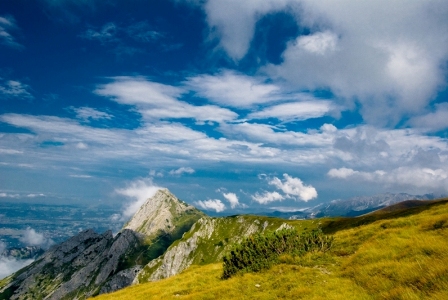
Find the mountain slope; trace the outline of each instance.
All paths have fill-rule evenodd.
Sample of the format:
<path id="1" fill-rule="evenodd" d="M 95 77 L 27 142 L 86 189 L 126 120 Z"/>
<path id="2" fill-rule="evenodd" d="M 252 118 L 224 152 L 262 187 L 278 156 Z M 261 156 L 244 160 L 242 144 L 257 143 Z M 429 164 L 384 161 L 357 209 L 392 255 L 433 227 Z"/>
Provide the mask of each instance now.
<path id="1" fill-rule="evenodd" d="M 168 246 L 190 228 L 193 223 L 205 214 L 180 201 L 167 190 L 159 190 L 155 196 L 147 200 L 140 209 L 117 236 L 113 237 L 111 230 L 101 235 L 91 230 L 84 231 L 63 243 L 53 247 L 33 263 L 1 281 L 0 286 L 0 299 L 82 299 L 100 293 L 109 292 L 122 288 L 131 284 L 135 276 L 148 262 L 164 253 Z"/>
<path id="2" fill-rule="evenodd" d="M 269 270 L 257 273 L 249 273 L 221 281 L 222 264 L 193 265 L 181 274 L 163 280 L 135 285 L 111 294 L 99 296 L 96 300 L 153 299 L 323 299 L 448 299 L 448 204 L 448 199 L 427 203 L 422 206 L 383 212 L 375 215 L 376 219 L 367 224 L 349 223 L 334 232 L 334 247 L 327 253 L 309 253 L 302 257 L 285 256 L 280 259 L 282 263 Z M 321 226 L 328 229 L 329 223 L 340 219 L 321 219 Z M 344 217 L 340 222 L 352 220 Z M 300 224 L 305 221 L 295 221 Z"/>
<path id="3" fill-rule="evenodd" d="M 220 261 L 224 253 L 235 243 L 252 234 L 268 230 L 272 231 L 280 228 L 289 227 L 291 223 L 300 230 L 309 230 L 316 227 L 318 223 L 314 221 L 307 221 L 301 223 L 280 219 L 258 216 L 243 215 L 217 218 L 204 217 L 194 224 L 190 231 L 186 232 L 181 239 L 173 243 L 163 255 L 149 262 L 135 278 L 134 284 L 149 281 L 158 280 L 172 276 L 181 272 L 193 264 L 203 264 L 214 263 Z"/>

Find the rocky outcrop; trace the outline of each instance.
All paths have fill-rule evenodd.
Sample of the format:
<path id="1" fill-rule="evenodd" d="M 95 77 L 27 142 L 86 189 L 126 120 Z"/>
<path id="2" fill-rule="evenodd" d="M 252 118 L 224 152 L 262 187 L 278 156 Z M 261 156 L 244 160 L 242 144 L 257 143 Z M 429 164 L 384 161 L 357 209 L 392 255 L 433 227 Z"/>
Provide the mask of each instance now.
<path id="1" fill-rule="evenodd" d="M 171 233 L 176 231 L 180 226 L 184 226 L 186 221 L 194 220 L 191 224 L 187 224 L 189 228 L 198 219 L 204 215 L 194 207 L 178 199 L 166 189 L 163 189 L 158 191 L 155 195 L 144 203 L 124 227 L 125 229 L 129 229 L 147 236 L 152 237 L 159 235 L 162 233 Z"/>
<path id="2" fill-rule="evenodd" d="M 2 288 L 1 293 L 9 295 L 9 299 L 36 299 L 40 298 L 51 299 L 81 299 L 86 298 L 97 293 L 111 275 L 118 272 L 120 263 L 125 257 L 135 251 L 140 243 L 140 238 L 130 230 L 124 230 L 114 238 L 111 230 L 101 235 L 96 233 L 92 230 L 86 230 L 63 243 L 50 249 L 39 259 L 32 264 L 13 275 L 8 285 Z"/>
<path id="3" fill-rule="evenodd" d="M 266 230 L 275 230 L 289 226 L 281 220 L 263 217 L 249 216 L 232 216 L 234 217 L 216 218 L 204 217 L 194 224 L 190 231 L 185 233 L 183 237 L 166 251 L 163 256 L 149 262 L 135 278 L 133 283 L 135 284 L 150 281 L 155 281 L 175 275 L 181 272 L 193 264 L 206 264 L 220 261 L 227 250 L 236 242 L 240 242 L 243 238 L 258 232 L 262 232 Z"/>
<path id="4" fill-rule="evenodd" d="M 117 274 L 111 277 L 105 285 L 101 288 L 100 293 L 101 294 L 105 293 L 109 293 L 130 285 L 133 281 L 136 275 L 142 270 L 142 266 L 138 265 L 137 266 L 118 272 Z"/>

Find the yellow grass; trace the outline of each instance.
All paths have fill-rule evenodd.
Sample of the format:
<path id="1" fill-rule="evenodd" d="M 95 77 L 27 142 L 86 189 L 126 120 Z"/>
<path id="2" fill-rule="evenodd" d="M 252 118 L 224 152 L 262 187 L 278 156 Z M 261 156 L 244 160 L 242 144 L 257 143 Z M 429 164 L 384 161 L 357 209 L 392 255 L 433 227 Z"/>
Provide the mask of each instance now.
<path id="1" fill-rule="evenodd" d="M 448 299 L 448 204 L 433 207 L 418 214 L 400 218 L 376 221 L 371 224 L 336 232 L 334 249 L 327 253 L 312 253 L 301 258 L 281 257 L 283 263 L 263 272 L 236 276 L 228 280 L 221 280 L 222 265 L 220 263 L 201 266 L 193 266 L 181 274 L 161 281 L 133 286 L 114 293 L 96 297 L 95 300 L 118 299 L 258 299 Z"/>

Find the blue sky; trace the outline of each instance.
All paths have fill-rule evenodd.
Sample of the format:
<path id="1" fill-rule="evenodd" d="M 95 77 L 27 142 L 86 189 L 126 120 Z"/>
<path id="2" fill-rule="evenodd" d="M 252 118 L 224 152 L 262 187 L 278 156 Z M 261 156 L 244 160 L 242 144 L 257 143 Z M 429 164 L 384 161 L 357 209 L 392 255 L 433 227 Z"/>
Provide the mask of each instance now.
<path id="1" fill-rule="evenodd" d="M 126 212 L 160 187 L 167 187 L 180 198 L 205 210 L 222 213 L 251 212 L 274 209 L 298 209 L 341 198 L 386 192 L 431 193 L 447 194 L 448 185 L 448 98 L 447 84 L 448 52 L 448 3 L 444 1 L 394 1 L 228 0 L 133 0 L 129 1 L 61 0 L 2 0 L 0 6 L 0 200 L 111 205 L 123 207 Z"/>

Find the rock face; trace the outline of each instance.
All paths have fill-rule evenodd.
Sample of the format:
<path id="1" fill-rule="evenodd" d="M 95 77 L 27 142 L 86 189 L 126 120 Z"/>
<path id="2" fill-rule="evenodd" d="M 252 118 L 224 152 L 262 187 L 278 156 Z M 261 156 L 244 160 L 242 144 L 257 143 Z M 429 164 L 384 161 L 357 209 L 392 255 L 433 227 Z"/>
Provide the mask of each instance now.
<path id="1" fill-rule="evenodd" d="M 181 226 L 185 225 L 183 221 L 187 221 L 189 219 L 194 219 L 195 222 L 198 218 L 196 216 L 202 217 L 204 215 L 194 207 L 178 199 L 166 189 L 158 191 L 151 199 L 143 204 L 131 219 L 124 227 L 125 229 L 129 229 L 147 236 L 152 237 L 160 234 L 161 233 L 173 233 Z M 194 223 L 190 223 L 190 227 Z"/>
<path id="2" fill-rule="evenodd" d="M 11 299 L 36 299 L 40 298 L 51 299 L 63 299 L 84 298 L 96 294 L 99 288 L 104 285 L 109 277 L 118 271 L 121 260 L 136 249 L 140 242 L 136 234 L 129 230 L 124 230 L 114 238 L 111 230 L 101 235 L 96 233 L 92 230 L 87 230 L 59 245 L 52 248 L 32 264 L 14 274 L 8 285 L 2 288 L 1 293 Z"/>
<path id="3" fill-rule="evenodd" d="M 146 265 L 134 279 L 134 284 L 150 281 L 154 281 L 170 277 L 181 272 L 193 264 L 206 264 L 220 261 L 225 252 L 235 243 L 250 235 L 267 230 L 277 230 L 289 226 L 281 220 L 264 217 L 250 216 L 233 216 L 231 217 L 217 218 L 203 217 L 194 224 L 190 231 L 186 232 L 181 239 L 168 248 L 164 255 L 153 260 Z"/>
<path id="4" fill-rule="evenodd" d="M 147 200 L 135 215 L 114 238 L 110 230 L 102 234 L 96 233 L 92 230 L 86 230 L 71 238 L 65 242 L 51 248 L 33 263 L 5 279 L 0 284 L 0 299 L 84 299 L 101 293 L 110 292 L 130 285 L 135 277 L 148 262 L 163 254 L 173 241 L 180 238 L 199 218 L 204 217 L 203 213 L 176 198 L 167 190 L 161 190 L 152 198 Z"/>

